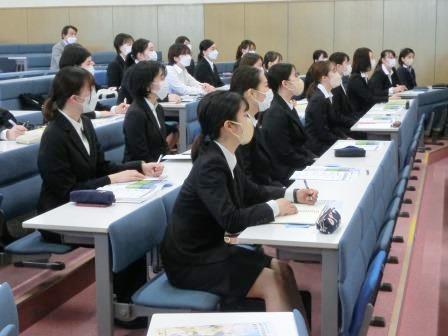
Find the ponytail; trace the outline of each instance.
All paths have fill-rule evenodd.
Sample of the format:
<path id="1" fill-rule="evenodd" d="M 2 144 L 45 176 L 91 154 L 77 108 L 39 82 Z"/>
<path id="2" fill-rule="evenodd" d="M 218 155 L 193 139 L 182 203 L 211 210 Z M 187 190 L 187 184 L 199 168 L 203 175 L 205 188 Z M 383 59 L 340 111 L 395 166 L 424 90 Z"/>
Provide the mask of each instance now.
<path id="1" fill-rule="evenodd" d="M 191 152 L 191 156 L 193 163 L 205 149 L 211 142 L 210 138 L 208 136 L 204 136 L 202 132 L 195 138 L 195 139 L 192 145 Z"/>
<path id="2" fill-rule="evenodd" d="M 44 120 L 44 124 L 47 123 L 47 122 L 55 119 L 58 111 L 58 109 L 55 102 L 52 97 L 50 97 L 46 99 L 43 105 L 42 110 Z"/>
<path id="3" fill-rule="evenodd" d="M 127 55 L 125 63 L 125 67 L 130 67 L 135 64 L 135 61 L 137 58 L 138 53 L 144 53 L 144 52 L 147 48 L 150 41 L 146 39 L 141 38 L 136 40 L 135 40 L 132 46 L 131 52 Z"/>

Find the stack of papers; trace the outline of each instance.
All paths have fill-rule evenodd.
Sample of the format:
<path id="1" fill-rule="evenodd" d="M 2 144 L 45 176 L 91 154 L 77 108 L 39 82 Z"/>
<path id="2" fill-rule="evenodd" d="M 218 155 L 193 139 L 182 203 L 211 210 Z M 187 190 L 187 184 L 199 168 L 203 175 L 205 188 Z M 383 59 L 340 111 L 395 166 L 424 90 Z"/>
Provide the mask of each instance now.
<path id="1" fill-rule="evenodd" d="M 41 127 L 43 128 L 40 128 L 28 131 L 24 134 L 19 136 L 16 138 L 16 142 L 20 144 L 33 144 L 40 143 L 41 138 L 43 134 L 45 127 Z"/>
<path id="2" fill-rule="evenodd" d="M 163 156 L 163 160 L 191 160 L 191 149 L 180 154 L 167 155 Z"/>
<path id="3" fill-rule="evenodd" d="M 360 172 L 359 169 L 355 168 L 336 166 L 307 166 L 304 170 L 295 172 L 289 179 L 296 180 L 309 180 L 332 181 L 346 181 L 351 179 L 356 176 L 358 176 Z"/>
<path id="4" fill-rule="evenodd" d="M 321 200 L 317 201 L 315 205 L 295 204 L 298 211 L 296 214 L 287 216 L 276 217 L 272 223 L 279 224 L 315 225 L 323 212 L 326 208 L 328 203 L 329 202 Z"/>
<path id="5" fill-rule="evenodd" d="M 172 186 L 167 180 L 163 179 L 152 178 L 148 178 L 143 180 L 134 182 L 111 184 L 97 189 L 100 190 L 113 191 L 117 203 L 140 203 L 149 199 L 157 195 L 158 191 L 162 190 L 166 186 Z"/>

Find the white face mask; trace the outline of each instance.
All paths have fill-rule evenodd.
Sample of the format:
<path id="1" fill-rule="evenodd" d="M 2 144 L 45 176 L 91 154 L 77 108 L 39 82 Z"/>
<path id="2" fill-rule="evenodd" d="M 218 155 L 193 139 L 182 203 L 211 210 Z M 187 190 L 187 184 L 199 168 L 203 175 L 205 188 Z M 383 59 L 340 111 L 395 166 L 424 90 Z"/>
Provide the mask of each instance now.
<path id="1" fill-rule="evenodd" d="M 341 85 L 342 83 L 342 78 L 341 76 L 337 71 L 330 76 L 330 84 L 332 88 L 335 88 Z"/>
<path id="2" fill-rule="evenodd" d="M 82 113 L 88 113 L 94 111 L 96 111 L 95 110 L 98 100 L 97 96 L 96 91 L 93 87 L 91 91 L 89 97 L 85 98 L 84 99 L 83 103 L 79 104 L 82 106 Z"/>
<path id="3" fill-rule="evenodd" d="M 377 64 L 375 59 L 371 59 L 370 61 L 371 65 L 371 70 L 374 70 L 376 66 L 376 64 Z"/>
<path id="4" fill-rule="evenodd" d="M 75 36 L 71 36 L 66 39 L 66 40 L 68 44 L 72 44 L 77 42 L 77 37 Z"/>
<path id="5" fill-rule="evenodd" d="M 408 66 L 412 66 L 414 59 L 412 58 L 407 58 L 404 60 L 404 64 Z"/>
<path id="6" fill-rule="evenodd" d="M 257 100 L 258 105 L 259 107 L 259 112 L 267 110 L 270 106 L 273 98 L 273 94 L 272 90 L 268 90 L 268 91 L 264 93 L 260 91 L 256 90 L 255 91 L 257 92 L 263 95 L 264 95 L 264 98 L 261 102 Z"/>
<path id="7" fill-rule="evenodd" d="M 161 100 L 163 100 L 167 97 L 168 93 L 168 84 L 167 82 L 163 80 L 158 83 L 158 89 L 153 89 L 152 92 L 153 93 Z"/>
<path id="8" fill-rule="evenodd" d="M 132 51 L 132 46 L 130 45 L 125 45 L 121 46 L 120 50 L 123 55 L 126 56 Z"/>
<path id="9" fill-rule="evenodd" d="M 89 66 L 84 68 L 84 69 L 90 72 L 92 75 L 93 77 L 95 74 L 95 69 L 93 65 Z"/>
<path id="10" fill-rule="evenodd" d="M 218 57 L 219 53 L 217 49 L 210 51 L 207 56 L 211 61 L 215 61 Z"/>
<path id="11" fill-rule="evenodd" d="M 235 124 L 240 126 L 242 130 L 242 133 L 240 134 L 233 133 L 235 137 L 237 137 L 241 145 L 245 145 L 251 142 L 254 132 L 254 127 L 249 117 L 245 116 L 242 123 L 231 121 L 231 123 Z"/>
<path id="12" fill-rule="evenodd" d="M 155 51 L 150 51 L 148 55 L 148 60 L 153 61 L 157 61 L 158 59 L 157 52 Z"/>
<path id="13" fill-rule="evenodd" d="M 180 55 L 180 63 L 185 67 L 190 66 L 191 62 L 191 55 Z"/>
<path id="14" fill-rule="evenodd" d="M 350 76 L 351 72 L 352 72 L 352 68 L 351 64 L 347 64 L 347 65 L 343 73 L 344 76 Z"/>
<path id="15" fill-rule="evenodd" d="M 389 59 L 387 60 L 387 64 L 389 68 L 392 68 L 396 66 L 396 60 L 394 57 L 393 59 Z"/>
<path id="16" fill-rule="evenodd" d="M 298 78 L 294 79 L 296 80 L 287 80 L 287 84 L 288 83 L 286 87 L 294 96 L 298 96 L 299 95 L 303 92 L 304 87 L 304 83 L 302 79 Z"/>

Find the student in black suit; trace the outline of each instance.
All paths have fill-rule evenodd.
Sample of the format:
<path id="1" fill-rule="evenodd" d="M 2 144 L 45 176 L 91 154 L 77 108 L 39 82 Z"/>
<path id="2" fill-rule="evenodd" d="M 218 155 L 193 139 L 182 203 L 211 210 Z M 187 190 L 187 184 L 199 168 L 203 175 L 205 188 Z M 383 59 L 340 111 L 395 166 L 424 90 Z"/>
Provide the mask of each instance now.
<path id="1" fill-rule="evenodd" d="M 333 96 L 331 90 L 341 85 L 341 77 L 335 68 L 334 64 L 328 61 L 314 63 L 311 68 L 311 75 L 313 81 L 310 86 L 307 94 L 308 104 L 305 113 L 305 127 L 310 138 L 309 145 L 314 154 L 320 156 L 339 139 L 345 139 L 347 137 L 343 130 L 336 125 L 338 121 L 334 114 L 332 103 Z"/>
<path id="2" fill-rule="evenodd" d="M 198 117 L 202 132 L 195 142 L 192 151 L 193 167 L 182 187 L 175 203 L 171 221 L 168 226 L 162 245 L 162 259 L 169 281 L 175 286 L 181 288 L 207 291 L 219 295 L 226 301 L 237 301 L 247 298 L 259 298 L 265 300 L 267 311 L 289 311 L 294 307 L 303 307 L 300 298 L 291 269 L 287 264 L 256 251 L 246 249 L 236 245 L 228 244 L 224 241 L 225 233 L 236 234 L 251 226 L 268 223 L 278 216 L 296 213 L 296 208 L 290 201 L 312 204 L 317 200 L 317 191 L 311 189 L 289 190 L 279 187 L 264 187 L 255 184 L 248 179 L 239 167 L 235 155 L 238 146 L 250 142 L 253 130 L 252 122 L 245 116 L 247 105 L 238 93 L 218 91 L 209 94 L 202 99 L 198 107 Z"/>
<path id="3" fill-rule="evenodd" d="M 281 54 L 275 51 L 268 51 L 264 56 L 263 62 L 263 66 L 265 71 L 268 72 L 270 68 L 274 65 L 283 61 L 283 58 Z"/>
<path id="4" fill-rule="evenodd" d="M 94 77 L 95 70 L 94 66 L 95 64 L 92 58 L 91 54 L 87 49 L 80 45 L 75 43 L 65 47 L 59 62 L 59 68 L 61 69 L 70 66 L 79 66 L 89 71 Z M 118 114 L 125 114 L 129 104 L 123 103 L 119 104 L 111 107 L 104 105 L 98 102 L 92 111 L 87 114 L 88 117 L 93 118 L 109 117 Z M 95 88 L 98 89 L 100 88 L 95 83 Z"/>
<path id="5" fill-rule="evenodd" d="M 207 39 L 200 42 L 199 49 L 198 62 L 195 71 L 195 77 L 199 82 L 203 83 L 207 83 L 215 87 L 220 87 L 224 85 L 224 84 L 220 78 L 218 72 L 216 65 L 214 63 L 218 57 L 219 53 L 214 42 L 211 40 Z"/>
<path id="6" fill-rule="evenodd" d="M 230 91 L 238 93 L 243 96 L 249 106 L 247 113 L 254 127 L 254 135 L 251 142 L 246 145 L 242 145 L 237 149 L 236 154 L 239 165 L 248 178 L 257 184 L 264 185 L 275 185 L 282 186 L 281 182 L 275 181 L 272 177 L 272 158 L 270 154 L 263 135 L 261 122 L 262 118 L 262 112 L 268 108 L 269 90 L 267 79 L 263 71 L 254 67 L 240 65 L 233 74 L 230 86 Z"/>
<path id="7" fill-rule="evenodd" d="M 415 52 L 409 48 L 405 48 L 400 51 L 398 61 L 400 65 L 397 70 L 397 74 L 399 78 L 400 83 L 405 86 L 407 89 L 411 90 L 417 86 L 415 70 L 412 66 L 415 58 Z"/>
<path id="8" fill-rule="evenodd" d="M 347 88 L 347 92 L 353 112 L 358 120 L 371 108 L 371 107 L 377 103 L 388 102 L 388 96 L 380 95 L 374 95 L 368 84 L 368 73 L 375 67 L 376 63 L 372 51 L 368 48 L 358 48 L 354 53 L 353 60 L 352 73 L 349 80 Z"/>
<path id="9" fill-rule="evenodd" d="M 315 50 L 312 55 L 313 60 L 313 64 L 317 62 L 323 61 L 327 61 L 328 59 L 328 53 L 324 50 Z M 312 82 L 311 71 L 311 65 L 308 70 L 304 81 L 304 90 L 302 95 L 297 98 L 299 99 L 304 99 L 308 91 L 308 89 Z"/>
<path id="10" fill-rule="evenodd" d="M 357 122 L 357 118 L 353 112 L 347 93 L 346 89 L 343 84 L 342 84 L 330 90 L 333 95 L 332 100 L 332 104 L 334 112 L 335 120 L 335 126 L 341 128 L 348 134 L 352 126 Z M 329 59 L 334 65 L 336 70 L 342 78 L 350 75 L 352 71 L 349 57 L 346 53 L 342 52 L 336 52 L 331 55 Z"/>
<path id="11" fill-rule="evenodd" d="M 91 121 L 83 115 L 95 105 L 96 100 L 93 76 L 83 68 L 77 67 L 65 67 L 58 72 L 53 81 L 51 93 L 44 106 L 44 114 L 49 123 L 44 132 L 41 140 L 38 157 L 38 166 L 42 181 L 42 187 L 38 205 L 38 212 L 42 213 L 68 202 L 70 192 L 74 190 L 95 189 L 111 183 L 128 182 L 144 179 L 145 175 L 152 176 L 160 176 L 163 170 L 163 166 L 155 163 L 145 163 L 141 161 L 132 162 L 122 165 L 117 165 L 104 160 L 104 154 L 98 141 Z M 124 271 L 114 276 L 114 291 L 119 302 L 130 302 L 130 296 L 146 281 L 145 260 L 139 260 Z M 61 235 L 44 231 L 41 233 L 46 241 L 61 243 Z"/>
<path id="12" fill-rule="evenodd" d="M 108 87 L 114 87 L 119 88 L 121 84 L 125 67 L 125 61 L 127 56 L 131 51 L 134 40 L 132 36 L 128 34 L 123 33 L 119 33 L 114 40 L 114 47 L 116 51 L 117 55 L 115 59 L 108 65 L 107 70 L 107 82 Z"/>
<path id="13" fill-rule="evenodd" d="M 177 44 L 185 44 L 190 50 L 190 55 L 192 52 L 192 45 L 190 39 L 186 36 L 178 36 L 175 41 L 174 43 Z M 185 67 L 190 75 L 193 76 L 194 76 L 195 70 L 195 62 L 193 58 L 192 57 L 190 64 L 190 65 Z"/>
<path id="14" fill-rule="evenodd" d="M 7 141 L 14 141 L 19 136 L 24 134 L 27 130 L 23 125 L 17 125 L 17 121 L 14 116 L 8 110 L 0 108 L 0 140 Z M 9 121 L 11 120 L 14 124 Z"/>
<path id="15" fill-rule="evenodd" d="M 168 131 L 165 123 L 165 119 L 163 107 L 158 103 L 158 99 L 162 100 L 165 99 L 168 93 L 168 86 L 165 81 L 166 69 L 162 63 L 155 61 L 142 61 L 135 65 L 131 74 L 129 88 L 134 100 L 129 109 L 124 121 L 123 127 L 125 139 L 125 147 L 124 162 L 137 160 L 152 161 L 157 161 L 160 155 L 165 155 L 177 142 L 177 129 L 172 127 Z"/>
<path id="16" fill-rule="evenodd" d="M 117 103 L 121 103 L 125 101 L 129 104 L 131 104 L 133 99 L 132 95 L 130 91 L 130 80 L 134 66 L 138 63 L 142 61 L 157 61 L 157 52 L 156 54 L 154 43 L 146 39 L 140 38 L 135 41 L 132 46 L 131 51 L 127 56 L 126 60 L 125 69 L 117 100 Z M 174 94 L 168 94 L 168 101 L 176 103 L 180 103 L 181 99 L 178 95 Z"/>
<path id="17" fill-rule="evenodd" d="M 301 95 L 303 88 L 303 81 L 297 77 L 296 69 L 292 64 L 286 63 L 280 63 L 272 66 L 268 73 L 268 83 L 274 94 L 270 108 L 264 112 L 262 124 L 267 145 L 273 159 L 272 163 L 273 167 L 273 178 L 279 181 L 284 185 L 290 185 L 289 178 L 295 170 L 300 170 L 313 163 L 315 156 L 307 147 L 308 136 L 294 106 L 293 96 Z"/>
<path id="18" fill-rule="evenodd" d="M 406 87 L 402 85 L 399 85 L 399 79 L 397 74 L 395 70 L 396 62 L 396 56 L 394 50 L 383 50 L 381 53 L 381 57 L 378 63 L 372 76 L 369 81 L 369 87 L 372 91 L 373 95 L 378 96 L 383 96 L 388 97 L 406 90 Z"/>
<path id="19" fill-rule="evenodd" d="M 236 52 L 235 61 L 233 68 L 233 72 L 234 71 L 239 67 L 240 63 L 241 60 L 243 56 L 249 53 L 255 53 L 256 51 L 256 46 L 254 42 L 250 40 L 243 40 L 238 47 Z"/>
<path id="20" fill-rule="evenodd" d="M 259 54 L 250 52 L 252 53 L 246 53 L 240 60 L 239 66 L 252 66 L 257 68 L 261 70 L 263 69 L 263 58 Z"/>

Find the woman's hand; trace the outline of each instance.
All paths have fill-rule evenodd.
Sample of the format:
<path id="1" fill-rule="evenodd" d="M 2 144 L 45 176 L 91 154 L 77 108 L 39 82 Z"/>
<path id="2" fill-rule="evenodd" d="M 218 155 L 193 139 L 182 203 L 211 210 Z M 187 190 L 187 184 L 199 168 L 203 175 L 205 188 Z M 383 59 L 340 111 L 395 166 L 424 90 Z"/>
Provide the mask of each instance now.
<path id="1" fill-rule="evenodd" d="M 6 131 L 6 136 L 7 140 L 11 140 L 9 141 L 15 140 L 20 136 L 26 133 L 27 129 L 24 126 L 20 125 L 16 125 Z"/>
<path id="2" fill-rule="evenodd" d="M 181 97 L 176 94 L 169 94 L 168 97 L 168 102 L 179 103 L 181 103 Z"/>
<path id="3" fill-rule="evenodd" d="M 301 189 L 296 191 L 296 198 L 300 204 L 301 203 L 306 204 L 313 205 L 315 204 L 318 198 L 318 191 L 314 189 L 308 188 L 306 189 Z"/>
<path id="4" fill-rule="evenodd" d="M 135 181 L 142 180 L 146 177 L 145 176 L 136 170 L 126 170 L 118 173 L 112 174 L 108 176 L 111 182 L 111 184 L 118 183 L 132 182 Z"/>
<path id="5" fill-rule="evenodd" d="M 114 112 L 116 114 L 125 114 L 127 111 L 130 105 L 125 102 L 122 103 L 116 106 Z"/>
<path id="6" fill-rule="evenodd" d="M 297 213 L 297 209 L 295 205 L 286 199 L 285 198 L 281 198 L 276 200 L 279 210 L 279 216 L 293 215 L 293 214 Z"/>
<path id="7" fill-rule="evenodd" d="M 157 163 L 152 162 L 148 163 L 142 163 L 142 170 L 145 176 L 158 177 L 162 174 L 164 169 L 164 165 L 160 163 Z"/>

